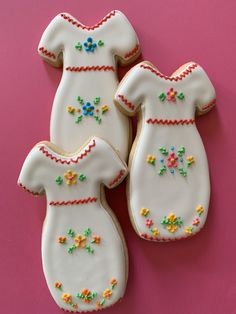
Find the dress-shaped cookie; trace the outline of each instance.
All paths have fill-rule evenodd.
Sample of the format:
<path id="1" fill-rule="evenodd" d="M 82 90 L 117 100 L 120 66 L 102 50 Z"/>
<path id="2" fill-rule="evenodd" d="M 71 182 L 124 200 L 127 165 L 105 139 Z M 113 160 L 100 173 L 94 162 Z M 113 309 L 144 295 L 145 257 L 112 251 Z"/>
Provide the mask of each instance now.
<path id="1" fill-rule="evenodd" d="M 139 44 L 135 31 L 125 16 L 120 12 L 116 10 L 111 12 L 97 24 L 91 27 L 85 26 L 68 13 L 63 13 L 56 16 L 51 22 L 43 34 L 38 49 L 39 54 L 48 62 L 57 67 L 63 66 L 63 75 L 55 96 L 51 115 L 50 136 L 51 141 L 65 151 L 73 152 L 92 136 L 100 136 L 113 145 L 120 153 L 123 160 L 127 158 L 130 134 L 130 127 L 128 119 L 114 106 L 113 99 L 118 84 L 118 80 L 116 71 L 117 63 L 124 64 L 130 63 L 136 59 L 140 52 Z"/>
<path id="2" fill-rule="evenodd" d="M 76 153 L 70 156 L 61 155 L 55 147 L 48 142 L 41 142 L 32 149 L 25 161 L 19 177 L 18 184 L 28 191 L 36 195 L 46 193 L 47 201 L 47 210 L 42 233 L 42 254 L 43 268 L 49 290 L 59 307 L 66 310 L 79 311 L 89 311 L 99 308 L 104 308 L 114 304 L 123 296 L 126 286 L 128 262 L 126 248 L 121 230 L 116 219 L 107 206 L 103 204 L 104 196 L 100 196 L 100 184 L 105 184 L 108 188 L 112 188 L 120 183 L 127 173 L 127 168 L 111 147 L 104 140 L 94 137 L 86 146 Z"/>
<path id="3" fill-rule="evenodd" d="M 208 210 L 210 193 L 210 185 L 207 158 L 203 144 L 195 124 L 195 113 L 203 114 L 209 111 L 215 104 L 215 91 L 209 79 L 203 69 L 195 63 L 185 64 L 169 77 L 162 74 L 151 64 L 147 62 L 142 62 L 129 71 L 121 83 L 115 96 L 115 100 L 127 115 L 139 114 L 139 120 L 137 136 L 130 155 L 130 177 L 128 189 L 128 198 L 130 215 L 136 232 L 143 238 L 155 241 L 169 241 L 192 236 L 202 228 L 206 219 Z"/>

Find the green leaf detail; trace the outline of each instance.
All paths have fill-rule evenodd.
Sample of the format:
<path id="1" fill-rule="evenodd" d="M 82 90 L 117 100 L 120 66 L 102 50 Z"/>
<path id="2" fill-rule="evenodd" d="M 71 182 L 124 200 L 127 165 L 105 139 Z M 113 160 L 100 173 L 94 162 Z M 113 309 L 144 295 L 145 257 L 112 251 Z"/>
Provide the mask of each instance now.
<path id="1" fill-rule="evenodd" d="M 75 237 L 75 232 L 70 228 L 69 230 L 68 228 L 67 234 L 71 236 L 71 237 Z"/>
<path id="2" fill-rule="evenodd" d="M 101 124 L 102 119 L 97 115 L 94 115 L 94 119 L 99 123 L 97 124 Z"/>
<path id="3" fill-rule="evenodd" d="M 78 100 L 80 104 L 83 105 L 84 104 L 84 100 L 79 96 L 77 98 L 77 102 Z"/>
<path id="4" fill-rule="evenodd" d="M 103 297 L 100 301 L 100 305 L 103 306 L 105 303 L 105 299 Z"/>
<path id="5" fill-rule="evenodd" d="M 159 98 L 162 102 L 165 101 L 166 97 L 165 93 L 161 93 L 159 96 Z"/>
<path id="6" fill-rule="evenodd" d="M 160 167 L 158 171 L 158 175 L 163 175 L 163 174 L 167 169 L 165 165 L 161 166 L 163 167 Z"/>
<path id="7" fill-rule="evenodd" d="M 93 254 L 94 253 L 94 249 L 92 248 L 91 247 L 88 243 L 85 248 L 89 254 L 90 253 Z"/>
<path id="8" fill-rule="evenodd" d="M 99 40 L 97 44 L 99 44 L 97 45 L 101 47 L 104 46 L 104 42 L 101 40 Z"/>
<path id="9" fill-rule="evenodd" d="M 80 52 L 82 49 L 82 45 L 79 41 L 75 46 L 75 48 L 79 50 Z"/>
<path id="10" fill-rule="evenodd" d="M 182 146 L 178 149 L 177 154 L 179 157 L 182 157 L 185 152 L 185 148 L 186 147 Z"/>
<path id="11" fill-rule="evenodd" d="M 187 172 L 183 169 L 185 168 L 179 167 L 178 169 L 180 174 L 185 177 L 187 176 Z"/>
<path id="12" fill-rule="evenodd" d="M 85 236 L 89 236 L 91 233 L 91 229 L 90 228 L 86 228 L 83 233 Z"/>
<path id="13" fill-rule="evenodd" d="M 98 105 L 100 102 L 100 97 L 95 97 L 94 102 L 95 105 Z"/>
<path id="14" fill-rule="evenodd" d="M 82 115 L 81 115 L 77 117 L 75 121 L 75 123 L 80 123 L 82 121 L 83 117 Z"/>
<path id="15" fill-rule="evenodd" d="M 177 94 L 177 98 L 181 100 L 182 100 L 186 97 L 185 96 L 183 92 L 181 92 Z"/>
<path id="16" fill-rule="evenodd" d="M 82 173 L 80 174 L 79 174 L 78 178 L 80 181 L 84 181 L 86 178 L 86 176 Z"/>
<path id="17" fill-rule="evenodd" d="M 164 155 L 167 156 L 168 154 L 168 150 L 164 147 L 159 147 L 159 151 Z"/>
<path id="18" fill-rule="evenodd" d="M 61 176 L 57 176 L 55 179 L 55 182 L 59 185 L 61 185 L 63 182 L 63 178 Z"/>

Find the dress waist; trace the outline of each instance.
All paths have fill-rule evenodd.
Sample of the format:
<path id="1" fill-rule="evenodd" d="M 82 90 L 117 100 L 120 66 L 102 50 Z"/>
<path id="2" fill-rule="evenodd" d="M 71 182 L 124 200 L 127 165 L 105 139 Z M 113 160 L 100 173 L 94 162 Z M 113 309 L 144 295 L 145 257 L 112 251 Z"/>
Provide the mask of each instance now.
<path id="1" fill-rule="evenodd" d="M 49 202 L 49 205 L 53 206 L 57 206 L 74 205 L 82 205 L 97 202 L 97 197 L 93 196 L 89 196 L 89 197 L 79 199 L 67 200 L 53 200 Z"/>
<path id="2" fill-rule="evenodd" d="M 154 118 L 150 118 L 146 120 L 146 123 L 151 124 L 169 125 L 186 125 L 193 124 L 195 123 L 195 119 L 189 118 L 191 119 L 162 119 Z"/>

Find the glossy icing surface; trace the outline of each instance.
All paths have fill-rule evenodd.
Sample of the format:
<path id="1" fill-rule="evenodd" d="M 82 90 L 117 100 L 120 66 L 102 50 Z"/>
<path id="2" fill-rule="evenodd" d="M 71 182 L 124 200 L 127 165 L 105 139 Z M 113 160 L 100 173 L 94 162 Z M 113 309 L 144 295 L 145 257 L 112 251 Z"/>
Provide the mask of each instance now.
<path id="1" fill-rule="evenodd" d="M 147 62 L 142 62 L 129 71 L 120 84 L 115 96 L 115 100 L 123 112 L 130 116 L 140 111 L 141 117 L 139 121 L 138 134 L 132 149 L 130 160 L 130 177 L 128 189 L 128 200 L 131 219 L 135 229 L 141 237 L 155 241 L 169 241 L 191 236 L 202 228 L 206 219 L 208 210 L 210 193 L 210 185 L 207 158 L 203 144 L 194 121 L 195 112 L 202 114 L 210 110 L 215 105 L 215 91 L 209 79 L 203 69 L 195 63 L 186 64 L 171 77 L 164 76 L 154 66 Z"/>

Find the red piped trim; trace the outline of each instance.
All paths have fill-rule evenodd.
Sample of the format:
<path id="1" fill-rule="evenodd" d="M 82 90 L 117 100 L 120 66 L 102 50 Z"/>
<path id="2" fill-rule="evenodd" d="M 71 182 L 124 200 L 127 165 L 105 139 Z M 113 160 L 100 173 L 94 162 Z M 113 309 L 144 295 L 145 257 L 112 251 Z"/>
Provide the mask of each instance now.
<path id="1" fill-rule="evenodd" d="M 111 181 L 108 185 L 110 187 L 111 187 L 121 179 L 125 173 L 125 170 L 120 170 L 116 177 L 112 180 Z"/>
<path id="2" fill-rule="evenodd" d="M 128 101 L 124 96 L 119 94 L 118 96 L 125 105 L 132 110 L 136 109 L 135 108 L 135 105 Z"/>
<path id="3" fill-rule="evenodd" d="M 150 118 L 145 121 L 149 124 L 153 124 L 170 125 L 186 125 L 193 124 L 195 123 L 195 119 L 164 119 Z"/>
<path id="4" fill-rule="evenodd" d="M 113 16 L 115 16 L 116 12 L 115 10 L 114 10 L 109 13 L 101 20 L 98 23 L 93 26 L 86 26 L 80 23 L 74 19 L 69 16 L 63 13 L 59 15 L 68 22 L 77 27 L 80 28 L 88 30 L 93 30 L 100 27 L 100 26 Z"/>
<path id="5" fill-rule="evenodd" d="M 34 195 L 35 196 L 41 195 L 40 194 L 40 193 L 32 191 L 33 190 L 28 189 L 20 182 L 18 182 L 18 186 L 22 187 L 24 190 Z"/>
<path id="6" fill-rule="evenodd" d="M 105 65 L 98 65 L 96 66 L 70 66 L 66 67 L 66 71 L 76 72 L 87 71 L 113 71 L 114 73 L 115 69 L 113 66 Z"/>
<path id="7" fill-rule="evenodd" d="M 189 65 L 182 73 L 176 76 L 170 77 L 163 74 L 159 72 L 159 71 L 148 65 L 141 64 L 140 67 L 146 69 L 150 71 L 156 75 L 160 77 L 165 79 L 166 80 L 173 81 L 177 81 L 181 80 L 185 77 L 192 72 L 192 70 L 196 68 L 198 65 L 196 63 L 192 63 L 194 64 Z"/>
<path id="8" fill-rule="evenodd" d="M 124 58 L 127 59 L 131 57 L 136 54 L 139 49 L 139 45 L 137 44 L 135 47 L 124 55 Z"/>
<path id="9" fill-rule="evenodd" d="M 72 163 L 76 163 L 80 160 L 84 158 L 87 154 L 91 152 L 92 148 L 95 147 L 96 143 L 94 139 L 93 139 L 91 144 L 88 145 L 81 154 L 74 159 L 73 158 L 67 159 L 62 159 L 55 156 L 51 153 L 49 153 L 45 146 L 41 146 L 39 149 L 40 151 L 52 160 L 56 162 L 58 162 L 62 164 L 68 164 L 68 165 Z"/>
<path id="10" fill-rule="evenodd" d="M 63 201 L 51 201 L 50 200 L 49 205 L 57 206 L 70 205 L 74 205 L 85 204 L 92 203 L 97 201 L 97 197 L 87 197 L 87 198 L 71 200 Z"/>
<path id="11" fill-rule="evenodd" d="M 49 51 L 45 48 L 44 47 L 40 47 L 39 50 L 39 51 L 45 55 L 46 56 L 50 58 L 56 59 L 56 55 L 53 53 Z"/>
<path id="12" fill-rule="evenodd" d="M 215 106 L 216 104 L 216 99 L 213 99 L 212 101 L 202 106 L 202 110 L 204 110 L 204 111 L 209 109 Z"/>
<path id="13" fill-rule="evenodd" d="M 158 237 L 160 238 L 153 237 L 145 233 L 140 234 L 141 237 L 147 240 L 158 242 L 166 242 L 177 241 L 177 240 L 190 238 L 196 234 L 197 232 L 196 233 L 180 237 L 170 238 Z"/>

